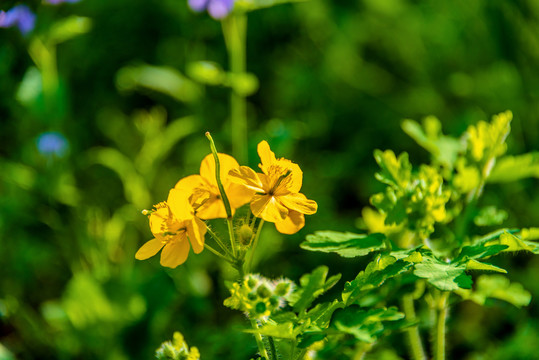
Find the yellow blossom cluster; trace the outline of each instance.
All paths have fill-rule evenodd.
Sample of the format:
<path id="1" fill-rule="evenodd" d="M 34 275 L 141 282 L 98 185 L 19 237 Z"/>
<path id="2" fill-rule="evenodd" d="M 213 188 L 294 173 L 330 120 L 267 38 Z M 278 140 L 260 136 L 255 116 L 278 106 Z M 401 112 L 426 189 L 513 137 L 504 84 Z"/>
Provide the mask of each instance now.
<path id="1" fill-rule="evenodd" d="M 207 230 L 204 220 L 208 220 L 228 217 L 216 175 L 216 165 L 214 156 L 210 153 L 202 161 L 199 175 L 191 175 L 181 179 L 169 193 L 167 200 L 156 205 L 152 211 L 148 211 L 151 230 L 155 238 L 145 243 L 137 252 L 135 257 L 140 260 L 144 260 L 158 253 L 161 248 L 161 265 L 174 268 L 186 262 L 191 246 L 197 255 L 204 249 L 204 237 Z M 293 234 L 300 230 L 305 224 L 304 215 L 314 214 L 317 209 L 317 204 L 300 193 L 303 174 L 298 165 L 284 158 L 277 159 L 265 140 L 257 145 L 261 162 L 259 166 L 263 173 L 258 173 L 246 166 L 240 166 L 234 158 L 227 154 L 217 153 L 219 164 L 219 179 L 233 215 L 236 209 L 248 203 L 253 214 L 265 221 L 273 222 L 280 233 Z"/>

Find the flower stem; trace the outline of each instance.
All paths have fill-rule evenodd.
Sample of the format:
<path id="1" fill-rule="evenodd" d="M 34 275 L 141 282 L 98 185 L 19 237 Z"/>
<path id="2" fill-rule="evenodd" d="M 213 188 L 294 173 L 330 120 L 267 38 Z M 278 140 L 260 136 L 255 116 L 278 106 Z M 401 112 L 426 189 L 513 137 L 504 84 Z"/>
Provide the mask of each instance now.
<path id="1" fill-rule="evenodd" d="M 235 75 L 246 73 L 246 46 L 247 16 L 243 13 L 233 13 L 222 21 L 223 31 L 228 53 L 231 73 Z M 231 127 L 233 150 L 234 157 L 241 163 L 247 163 L 248 158 L 247 153 L 247 125 L 246 102 L 245 97 L 233 89 L 231 93 L 230 103 L 231 109 Z"/>
<path id="2" fill-rule="evenodd" d="M 415 360 L 426 360 L 421 339 L 419 332 L 418 326 L 417 325 L 408 329 L 407 330 L 408 338 L 409 342 L 411 358 Z M 414 299 L 412 294 L 404 294 L 402 301 L 402 305 L 404 312 L 406 316 L 406 320 L 412 322 L 416 321 L 416 315 L 414 305 Z"/>
<path id="3" fill-rule="evenodd" d="M 236 258 L 236 250 L 235 237 L 233 228 L 231 207 L 220 178 L 220 164 L 218 154 L 212 137 L 210 133 L 206 132 L 206 136 L 210 142 L 210 146 L 214 157 L 215 163 L 216 179 L 219 191 L 226 211 L 227 217 L 227 222 L 232 251 L 233 257 Z"/>
<path id="4" fill-rule="evenodd" d="M 448 310 L 447 301 L 450 292 L 443 292 L 438 298 L 436 306 L 436 324 L 434 351 L 434 360 L 445 360 L 445 328 Z"/>
<path id="5" fill-rule="evenodd" d="M 206 223 L 206 227 L 207 231 L 210 235 L 216 242 L 226 253 L 229 257 L 231 255 L 228 249 L 217 235 L 211 229 Z"/>
<path id="6" fill-rule="evenodd" d="M 247 263 L 247 273 L 249 273 L 250 272 L 252 268 L 252 264 L 256 247 L 257 247 L 261 231 L 262 228 L 264 224 L 264 220 L 262 219 L 261 219 L 256 232 L 252 247 L 251 246 L 251 251 L 249 255 L 249 259 Z"/>
<path id="7" fill-rule="evenodd" d="M 219 257 L 227 261 L 228 262 L 230 262 L 230 259 L 224 255 L 219 252 L 209 245 L 205 243 L 204 246 L 206 248 Z"/>
<path id="8" fill-rule="evenodd" d="M 263 343 L 262 336 L 258 333 L 254 333 L 254 334 L 257 344 L 260 354 L 264 359 L 269 360 L 271 360 L 270 359 Z M 254 330 L 258 330 L 258 325 L 256 321 L 257 320 L 251 319 L 251 325 Z"/>

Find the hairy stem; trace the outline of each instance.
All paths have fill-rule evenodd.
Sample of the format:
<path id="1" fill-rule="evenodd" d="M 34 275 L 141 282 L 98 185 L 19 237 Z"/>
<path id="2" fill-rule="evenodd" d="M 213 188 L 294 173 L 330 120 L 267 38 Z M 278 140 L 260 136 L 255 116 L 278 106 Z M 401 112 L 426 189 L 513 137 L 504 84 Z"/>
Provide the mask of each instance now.
<path id="1" fill-rule="evenodd" d="M 426 358 L 421 339 L 418 326 L 417 325 L 407 329 L 408 342 L 409 340 L 410 354 L 411 358 L 415 360 L 426 360 Z M 414 299 L 412 294 L 404 294 L 402 301 L 402 307 L 408 321 L 412 322 L 416 321 L 416 315 L 414 305 Z"/>
<path id="2" fill-rule="evenodd" d="M 445 360 L 445 336 L 446 332 L 445 329 L 448 310 L 447 301 L 450 292 L 443 292 L 439 297 L 436 304 L 436 321 L 435 325 L 436 327 L 434 343 L 434 360 Z"/>
<path id="3" fill-rule="evenodd" d="M 262 336 L 258 333 L 254 333 L 260 355 L 266 360 L 270 360 L 270 359 L 263 343 Z M 258 330 L 258 325 L 256 321 L 256 320 L 251 319 L 251 325 L 254 330 Z"/>

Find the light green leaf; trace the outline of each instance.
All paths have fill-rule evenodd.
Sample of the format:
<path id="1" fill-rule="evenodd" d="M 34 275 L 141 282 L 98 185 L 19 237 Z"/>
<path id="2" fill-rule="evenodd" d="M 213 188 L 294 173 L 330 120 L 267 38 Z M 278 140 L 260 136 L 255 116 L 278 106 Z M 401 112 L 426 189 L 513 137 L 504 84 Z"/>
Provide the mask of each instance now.
<path id="1" fill-rule="evenodd" d="M 77 16 L 70 16 L 52 25 L 47 36 L 47 40 L 52 44 L 58 44 L 66 41 L 83 34 L 87 33 L 91 29 L 92 25 L 92 21 L 90 18 Z"/>
<path id="2" fill-rule="evenodd" d="M 225 78 L 225 73 L 221 66 L 215 62 L 203 61 L 191 62 L 193 63 L 188 64 L 186 72 L 189 77 L 198 82 L 203 84 L 214 85 L 222 85 Z"/>
<path id="3" fill-rule="evenodd" d="M 491 271 L 503 273 L 507 273 L 508 272 L 504 269 L 493 265 L 492 264 L 484 263 L 471 259 L 466 264 L 466 270 L 474 270 Z"/>
<path id="4" fill-rule="evenodd" d="M 413 263 L 401 260 L 397 260 L 395 257 L 388 255 L 378 255 L 376 259 L 367 265 L 365 271 L 360 272 L 354 280 L 346 283 L 342 296 L 344 302 L 348 305 L 353 303 L 360 298 L 365 290 L 368 290 L 379 286 L 387 280 L 411 268 Z"/>
<path id="5" fill-rule="evenodd" d="M 539 228 L 535 227 L 531 228 L 528 228 L 522 229 L 519 235 L 523 240 L 530 241 L 538 240 L 539 238 Z"/>
<path id="6" fill-rule="evenodd" d="M 502 209 L 498 209 L 493 206 L 489 206 L 481 209 L 478 215 L 474 219 L 475 225 L 480 226 L 486 226 L 499 225 L 503 223 L 508 217 L 508 213 Z"/>
<path id="7" fill-rule="evenodd" d="M 252 333 L 257 333 L 265 336 L 269 336 L 277 338 L 286 339 L 295 339 L 297 335 L 291 322 L 276 324 L 267 324 L 262 326 L 257 329 L 247 329 L 243 332 Z"/>
<path id="8" fill-rule="evenodd" d="M 489 244 L 495 244 L 504 245 L 508 247 L 502 251 L 506 252 L 527 251 L 531 252 L 535 254 L 539 254 L 539 246 L 536 242 L 525 241 L 514 235 L 506 231 L 500 235 L 498 239 L 496 239 L 489 241 Z"/>
<path id="9" fill-rule="evenodd" d="M 396 189 L 405 189 L 407 186 L 411 178 L 412 166 L 409 161 L 407 153 L 401 153 L 398 158 L 393 151 L 387 150 L 383 152 L 380 150 L 375 150 L 374 155 L 375 159 L 382 170 L 375 174 L 375 178 L 379 181 L 395 188 Z"/>
<path id="10" fill-rule="evenodd" d="M 184 76 L 177 70 L 171 67 L 161 66 L 139 65 L 125 67 L 119 70 L 116 76 L 116 84 L 119 90 L 124 91 L 130 91 L 142 89 L 147 89 L 165 94 L 179 101 L 186 102 L 191 102 L 197 100 L 201 94 L 201 90 L 200 86 Z"/>
<path id="11" fill-rule="evenodd" d="M 503 300 L 512 304 L 517 307 L 528 306 L 531 300 L 531 294 L 518 283 L 511 283 L 505 276 L 499 275 L 481 275 L 476 281 L 476 290 L 464 290 L 460 289 L 456 292 L 464 299 L 473 301 L 480 305 L 484 305 L 487 301 L 490 298 Z"/>
<path id="12" fill-rule="evenodd" d="M 300 279 L 300 288 L 293 293 L 290 298 L 290 304 L 293 305 L 294 309 L 297 313 L 300 313 L 307 309 L 315 299 L 336 284 L 339 280 L 341 276 L 340 274 L 330 277 L 326 282 L 326 278 L 329 270 L 327 266 L 320 266 L 314 270 L 311 274 L 305 274 Z"/>
<path id="13" fill-rule="evenodd" d="M 487 179 L 488 182 L 493 183 L 498 183 L 516 181 L 525 178 L 532 177 L 539 178 L 539 151 L 516 156 L 506 156 L 497 160 L 497 163 Z"/>
<path id="14" fill-rule="evenodd" d="M 324 303 L 316 305 L 313 309 L 309 310 L 302 319 L 306 318 L 310 319 L 310 323 L 320 328 L 327 328 L 331 319 L 333 312 L 338 309 L 344 307 L 343 303 L 335 299 L 332 303 Z"/>
<path id="15" fill-rule="evenodd" d="M 471 277 L 465 274 L 466 265 L 458 263 L 447 263 L 430 256 L 428 257 L 424 255 L 423 258 L 423 262 L 416 264 L 415 265 L 414 275 L 425 279 L 432 285 L 441 290 L 448 291 L 453 291 L 459 288 L 463 288 L 467 289 L 471 288 L 472 282 Z"/>
<path id="16" fill-rule="evenodd" d="M 345 257 L 354 257 L 367 255 L 371 252 L 380 250 L 384 248 L 383 241 L 385 237 L 383 234 L 377 233 L 368 235 L 366 234 L 356 234 L 348 232 L 344 233 L 333 231 L 317 231 L 315 234 L 307 235 L 306 240 L 299 246 L 305 250 L 327 252 L 333 252 Z"/>
<path id="17" fill-rule="evenodd" d="M 371 343 L 375 342 L 383 333 L 385 329 L 383 322 L 395 321 L 403 319 L 405 315 L 399 312 L 395 307 L 364 310 L 357 306 L 350 306 L 336 312 L 331 323 L 331 326 L 342 332 L 353 335 L 357 339 L 364 342 Z"/>

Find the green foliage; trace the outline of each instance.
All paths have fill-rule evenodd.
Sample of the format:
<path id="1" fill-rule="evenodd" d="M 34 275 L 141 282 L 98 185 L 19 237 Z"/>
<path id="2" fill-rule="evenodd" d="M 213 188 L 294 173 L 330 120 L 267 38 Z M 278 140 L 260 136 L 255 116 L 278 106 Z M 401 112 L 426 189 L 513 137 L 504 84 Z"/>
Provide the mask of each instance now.
<path id="1" fill-rule="evenodd" d="M 511 283 L 505 276 L 499 275 L 481 275 L 476 281 L 475 289 L 471 290 L 460 290 L 455 293 L 459 294 L 464 300 L 470 300 L 480 305 L 485 305 L 489 299 L 496 299 L 503 300 L 517 307 L 528 306 L 531 300 L 531 294 L 523 288 L 521 284 L 517 283 Z"/>
<path id="2" fill-rule="evenodd" d="M 183 335 L 179 332 L 175 332 L 173 335 L 173 340 L 164 342 L 156 351 L 155 356 L 156 360 L 200 360 L 200 355 L 198 350 L 195 346 L 190 348 L 185 341 Z"/>
<path id="3" fill-rule="evenodd" d="M 329 253 L 333 252 L 345 257 L 351 257 L 364 256 L 371 252 L 381 250 L 384 246 L 385 235 L 377 233 L 368 235 L 364 234 L 344 233 L 333 231 L 318 231 L 313 234 L 307 236 L 305 241 L 300 245 L 305 250 L 325 252 Z"/>
<path id="4" fill-rule="evenodd" d="M 381 308 L 365 310 L 355 306 L 350 306 L 335 313 L 332 322 L 331 326 L 340 331 L 352 335 L 359 341 L 369 343 L 374 343 L 386 330 L 384 326 L 386 322 L 398 321 L 403 319 L 406 316 L 393 307 L 389 308 Z"/>
<path id="5" fill-rule="evenodd" d="M 493 183 L 502 183 L 516 181 L 530 177 L 539 177 L 539 153 L 535 152 L 514 156 L 506 156 L 499 159 L 488 178 L 488 182 Z"/>
<path id="6" fill-rule="evenodd" d="M 305 274 L 300 279 L 300 286 L 294 293 L 291 298 L 291 304 L 296 312 L 301 313 L 309 307 L 316 298 L 331 288 L 340 280 L 341 276 L 340 274 L 332 276 L 326 280 L 329 269 L 327 266 L 320 266 L 314 270 L 311 274 Z"/>

